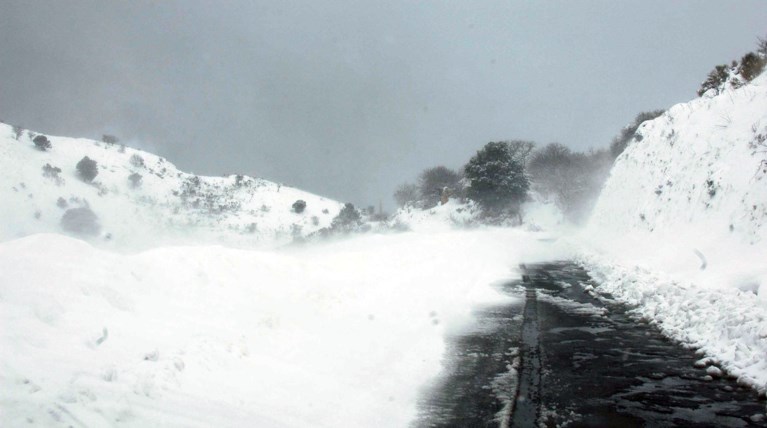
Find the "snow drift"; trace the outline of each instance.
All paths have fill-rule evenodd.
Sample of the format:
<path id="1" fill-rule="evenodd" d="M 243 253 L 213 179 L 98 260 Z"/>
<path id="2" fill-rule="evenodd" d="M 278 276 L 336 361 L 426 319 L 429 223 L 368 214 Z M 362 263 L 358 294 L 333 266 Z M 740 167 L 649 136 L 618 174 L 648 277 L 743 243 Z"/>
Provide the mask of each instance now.
<path id="1" fill-rule="evenodd" d="M 515 267 L 521 262 L 533 262 L 557 254 L 554 244 L 538 241 L 536 234 L 508 229 L 374 235 L 315 245 L 263 251 L 204 246 L 159 248 L 131 255 L 102 251 L 83 241 L 52 234 L 35 235 L 0 244 L 0 426 L 18 426 L 30 424 L 74 426 L 251 426 L 378 427 L 405 426 L 415 417 L 418 389 L 439 373 L 446 331 L 470 327 L 472 307 L 505 299 L 491 285 L 518 276 Z"/>
<path id="2" fill-rule="evenodd" d="M 638 307 L 638 313 L 655 321 L 668 334 L 709 354 L 732 374 L 762 390 L 767 383 L 767 217 L 767 75 L 763 74 L 748 85 L 674 106 L 661 116 L 640 126 L 632 143 L 617 160 L 593 213 L 585 237 L 595 251 L 584 256 L 583 262 L 603 285 L 599 289 Z"/>

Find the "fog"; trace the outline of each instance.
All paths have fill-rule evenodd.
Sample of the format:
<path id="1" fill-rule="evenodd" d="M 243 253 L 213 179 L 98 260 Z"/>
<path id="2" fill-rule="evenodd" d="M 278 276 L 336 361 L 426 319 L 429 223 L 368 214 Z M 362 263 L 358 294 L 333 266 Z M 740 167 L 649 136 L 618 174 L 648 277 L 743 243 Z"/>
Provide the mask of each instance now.
<path id="1" fill-rule="evenodd" d="M 132 2 L 0 0 L 0 120 L 51 134 L 98 138 L 104 133 L 116 134 L 123 142 L 157 152 L 185 170 L 214 175 L 239 172 L 275 180 L 344 201 L 393 207 L 392 192 L 399 183 L 413 180 L 422 169 L 440 164 L 458 168 L 483 144 L 492 140 L 520 138 L 546 143 L 557 141 L 577 150 L 602 146 L 640 111 L 666 107 L 693 98 L 699 83 L 714 65 L 741 57 L 764 32 L 767 12 L 763 2 L 478 2 L 270 2 L 136 1 Z"/>

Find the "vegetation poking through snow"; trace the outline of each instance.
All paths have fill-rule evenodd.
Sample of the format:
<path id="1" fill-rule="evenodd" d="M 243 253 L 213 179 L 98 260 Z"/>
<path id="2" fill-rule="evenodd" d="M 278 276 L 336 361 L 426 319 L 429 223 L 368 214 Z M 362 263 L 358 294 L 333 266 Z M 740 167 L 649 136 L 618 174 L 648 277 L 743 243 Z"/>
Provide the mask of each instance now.
<path id="1" fill-rule="evenodd" d="M 92 182 L 98 174 L 98 166 L 96 161 L 91 159 L 87 156 L 85 156 L 77 163 L 76 168 L 79 176 L 83 181 L 88 182 Z"/>
<path id="2" fill-rule="evenodd" d="M 46 151 L 52 148 L 52 144 L 51 143 L 46 136 L 42 135 L 36 135 L 38 136 L 34 137 L 33 142 L 37 149 L 42 151 Z"/>
<path id="3" fill-rule="evenodd" d="M 99 234 L 101 230 L 98 217 L 88 206 L 84 207 L 67 209 L 61 219 L 61 227 L 66 231 L 77 235 L 88 236 L 94 236 Z"/>

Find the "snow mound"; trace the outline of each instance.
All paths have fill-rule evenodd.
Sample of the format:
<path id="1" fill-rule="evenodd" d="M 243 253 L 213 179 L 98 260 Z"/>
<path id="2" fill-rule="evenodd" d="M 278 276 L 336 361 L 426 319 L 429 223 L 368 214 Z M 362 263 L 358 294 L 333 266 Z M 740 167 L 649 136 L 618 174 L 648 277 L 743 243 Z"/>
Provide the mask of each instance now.
<path id="1" fill-rule="evenodd" d="M 13 209 L 0 210 L 0 242 L 37 233 L 63 233 L 61 219 L 67 210 L 87 207 L 98 217 L 98 225 L 90 235 L 79 234 L 100 245 L 124 248 L 145 248 L 155 245 L 189 243 L 219 242 L 234 245 L 270 244 L 289 242 L 293 236 L 305 236 L 329 225 L 342 206 L 338 202 L 293 188 L 261 179 L 240 175 L 221 177 L 205 177 L 179 171 L 173 164 L 153 154 L 123 146 L 84 139 L 46 136 L 53 147 L 45 151 L 39 150 L 32 141 L 34 134 L 24 130 L 18 137 L 13 127 L 0 123 L 0 196 L 4 205 Z M 97 162 L 98 173 L 93 182 L 86 182 L 78 176 L 76 165 L 85 156 Z M 292 205 L 296 200 L 305 200 L 306 208 L 301 214 L 293 212 Z"/>
<path id="2" fill-rule="evenodd" d="M 582 237 L 590 247 L 582 257 L 582 262 L 601 283 L 596 289 L 637 307 L 638 313 L 655 322 L 668 335 L 700 349 L 722 364 L 726 370 L 762 390 L 767 384 L 767 310 L 767 152 L 767 75 L 763 74 L 748 85 L 674 106 L 656 119 L 642 123 L 629 147 L 616 161 L 587 228 Z"/>
<path id="3" fill-rule="evenodd" d="M 409 205 L 398 210 L 390 222 L 396 227 L 410 230 L 418 232 L 429 232 L 444 231 L 456 228 L 464 228 L 469 226 L 476 225 L 478 220 L 481 215 L 481 209 L 472 201 L 468 201 L 463 203 L 456 199 L 451 198 L 444 204 L 428 209 L 421 209 Z"/>

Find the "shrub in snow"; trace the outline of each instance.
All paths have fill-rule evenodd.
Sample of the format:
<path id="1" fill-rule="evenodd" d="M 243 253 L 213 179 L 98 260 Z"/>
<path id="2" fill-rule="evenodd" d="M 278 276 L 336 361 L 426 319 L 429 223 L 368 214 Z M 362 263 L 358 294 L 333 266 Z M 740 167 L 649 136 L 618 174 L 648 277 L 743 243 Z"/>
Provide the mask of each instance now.
<path id="1" fill-rule="evenodd" d="M 63 184 L 63 179 L 58 175 L 61 171 L 61 169 L 53 166 L 49 164 L 47 164 L 42 167 L 43 175 L 44 177 L 52 179 L 59 185 Z"/>
<path id="2" fill-rule="evenodd" d="M 102 135 L 102 142 L 109 144 L 116 144 L 119 140 L 116 136 L 107 134 L 103 134 L 105 135 Z"/>
<path id="3" fill-rule="evenodd" d="M 142 183 L 142 176 L 139 174 L 134 172 L 128 176 L 128 179 L 132 188 L 136 188 L 140 186 Z"/>
<path id="4" fill-rule="evenodd" d="M 355 230 L 362 224 L 360 212 L 350 203 L 346 203 L 337 216 L 332 220 L 331 229 L 335 231 L 342 231 L 346 232 Z"/>
<path id="5" fill-rule="evenodd" d="M 740 75 L 748 82 L 749 82 L 762 73 L 767 62 L 765 58 L 758 54 L 750 52 L 743 57 L 742 58 L 738 70 Z"/>
<path id="6" fill-rule="evenodd" d="M 77 163 L 76 168 L 79 175 L 83 181 L 90 182 L 98 175 L 98 167 L 97 162 L 85 156 Z"/>
<path id="7" fill-rule="evenodd" d="M 519 151 L 519 147 L 515 147 L 506 142 L 490 142 L 477 152 L 470 160 L 464 169 L 465 175 L 469 182 L 467 196 L 478 203 L 489 214 L 497 214 L 507 209 L 518 213 L 519 207 L 526 197 L 530 184 L 524 170 L 523 160 L 529 152 L 523 154 Z"/>
<path id="8" fill-rule="evenodd" d="M 729 76 L 729 67 L 726 65 L 717 65 L 708 75 L 705 81 L 701 83 L 701 85 L 697 93 L 700 96 L 712 89 L 719 93 Z"/>
<path id="9" fill-rule="evenodd" d="M 45 151 L 51 148 L 52 146 L 50 142 L 45 135 L 39 135 L 35 137 L 34 136 L 33 142 L 36 147 L 41 151 Z"/>
<path id="10" fill-rule="evenodd" d="M 140 168 L 138 167 L 144 167 L 145 165 L 144 159 L 139 155 L 137 154 L 133 154 L 130 158 L 129 163 L 134 166 L 134 167 Z"/>
<path id="11" fill-rule="evenodd" d="M 440 201 L 442 195 L 445 188 L 455 190 L 459 189 L 462 176 L 458 173 L 444 166 L 438 166 L 424 170 L 419 176 L 418 183 L 418 192 L 421 203 L 422 202 L 423 208 L 428 209 L 437 205 Z"/>
<path id="12" fill-rule="evenodd" d="M 297 200 L 292 204 L 292 208 L 295 213 L 301 213 L 305 210 L 306 206 L 306 202 L 303 200 Z"/>
<path id="13" fill-rule="evenodd" d="M 78 235 L 89 236 L 99 235 L 101 228 L 97 215 L 88 207 L 76 208 L 68 209 L 61 218 L 61 226 L 64 230 Z"/>
<path id="14" fill-rule="evenodd" d="M 56 206 L 63 209 L 67 207 L 68 205 L 67 201 L 62 197 L 60 197 L 57 199 Z"/>

